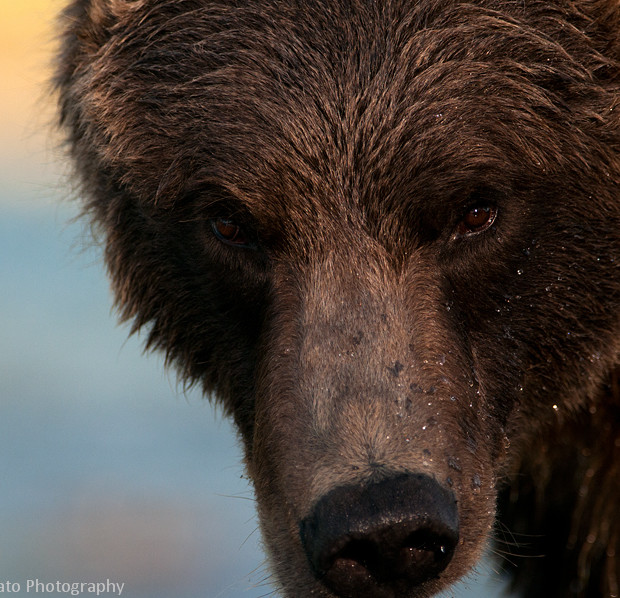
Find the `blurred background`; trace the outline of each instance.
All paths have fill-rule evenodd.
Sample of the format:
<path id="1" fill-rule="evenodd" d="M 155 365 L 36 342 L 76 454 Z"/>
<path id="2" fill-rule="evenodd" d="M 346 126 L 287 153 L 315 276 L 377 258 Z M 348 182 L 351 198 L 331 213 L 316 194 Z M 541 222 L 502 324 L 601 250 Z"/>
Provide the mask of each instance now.
<path id="1" fill-rule="evenodd" d="M 131 598 L 253 598 L 272 595 L 260 545 L 252 491 L 244 477 L 240 451 L 230 424 L 196 392 L 181 392 L 172 373 L 166 374 L 159 356 L 142 354 L 140 337 L 128 338 L 128 328 L 116 325 L 99 249 L 92 244 L 85 223 L 75 220 L 77 211 L 54 129 L 54 100 L 48 88 L 55 43 L 56 18 L 65 3 L 61 0 L 0 0 L 0 321 L 0 584 L 19 583 L 25 596 L 26 581 L 36 579 L 46 583 L 111 581 L 125 584 L 122 595 Z M 498 585 L 487 579 L 494 567 L 486 562 L 475 577 L 449 596 L 480 598 L 498 595 Z"/>

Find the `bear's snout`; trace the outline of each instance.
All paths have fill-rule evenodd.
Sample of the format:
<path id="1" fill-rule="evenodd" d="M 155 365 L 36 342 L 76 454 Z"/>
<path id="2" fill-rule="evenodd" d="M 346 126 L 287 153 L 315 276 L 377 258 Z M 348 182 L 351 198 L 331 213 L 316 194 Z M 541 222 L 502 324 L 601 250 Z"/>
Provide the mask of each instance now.
<path id="1" fill-rule="evenodd" d="M 402 474 L 368 485 L 338 487 L 321 498 L 300 525 L 302 543 L 314 575 L 337 595 L 348 598 L 367 596 L 390 598 L 409 594 L 412 588 L 440 575 L 450 562 L 459 539 L 458 511 L 455 496 L 430 477 L 422 474 Z"/>

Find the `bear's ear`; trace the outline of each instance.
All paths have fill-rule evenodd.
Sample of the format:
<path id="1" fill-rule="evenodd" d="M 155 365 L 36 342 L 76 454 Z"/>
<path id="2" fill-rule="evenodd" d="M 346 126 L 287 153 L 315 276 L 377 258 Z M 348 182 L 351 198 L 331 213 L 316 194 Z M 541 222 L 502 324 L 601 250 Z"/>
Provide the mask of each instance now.
<path id="1" fill-rule="evenodd" d="M 131 14 L 144 5 L 144 0 L 74 0 L 62 14 L 62 29 L 66 36 L 72 36 L 79 45 L 81 50 L 90 53 L 96 52 L 111 36 L 116 26 L 128 20 Z"/>
<path id="2" fill-rule="evenodd" d="M 87 0 L 85 3 L 85 13 L 93 29 L 108 31 L 117 23 L 123 21 L 125 16 L 144 4 L 142 0 Z"/>
<path id="3" fill-rule="evenodd" d="M 120 27 L 131 20 L 131 16 L 145 4 L 145 0 L 73 0 L 60 16 L 60 30 L 59 51 L 56 70 L 52 83 L 55 88 L 60 91 L 61 115 L 61 123 L 66 122 L 67 110 L 65 103 L 73 84 L 80 74 L 84 74 L 88 66 Z"/>

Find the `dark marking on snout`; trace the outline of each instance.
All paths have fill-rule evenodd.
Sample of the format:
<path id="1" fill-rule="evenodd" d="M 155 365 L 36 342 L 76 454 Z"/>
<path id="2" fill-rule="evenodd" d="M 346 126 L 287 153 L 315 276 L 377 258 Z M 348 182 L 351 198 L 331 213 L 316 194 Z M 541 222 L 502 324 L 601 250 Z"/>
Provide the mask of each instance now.
<path id="1" fill-rule="evenodd" d="M 301 540 L 314 575 L 334 593 L 343 598 L 356 598 L 362 596 L 377 598 L 394 598 L 411 594 L 412 588 L 438 576 L 450 563 L 459 538 L 458 512 L 454 494 L 428 476 L 421 474 L 402 474 L 371 485 L 338 487 L 320 499 L 309 514 L 300 524 Z"/>
<path id="2" fill-rule="evenodd" d="M 364 337 L 363 333 L 361 331 L 357 331 L 359 332 L 352 337 L 352 341 L 354 346 L 359 346 L 361 343 Z"/>
<path id="3" fill-rule="evenodd" d="M 393 366 L 387 368 L 390 373 L 395 377 L 398 377 L 403 370 L 405 366 L 400 362 L 396 361 Z"/>

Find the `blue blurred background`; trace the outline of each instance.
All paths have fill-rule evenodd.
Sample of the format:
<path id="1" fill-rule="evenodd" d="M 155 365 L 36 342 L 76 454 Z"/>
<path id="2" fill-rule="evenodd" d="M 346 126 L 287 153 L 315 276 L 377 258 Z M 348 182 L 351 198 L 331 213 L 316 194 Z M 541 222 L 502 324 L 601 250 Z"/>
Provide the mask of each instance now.
<path id="1" fill-rule="evenodd" d="M 3 0 L 0 9 L 0 279 L 0 584 L 20 583 L 24 597 L 28 578 L 45 582 L 106 581 L 125 582 L 123 595 L 132 598 L 254 598 L 272 594 L 261 552 L 252 492 L 243 474 L 240 452 L 232 426 L 196 392 L 182 392 L 158 356 L 142 354 L 140 337 L 127 338 L 128 330 L 116 325 L 99 249 L 91 242 L 85 223 L 75 220 L 77 212 L 53 130 L 53 101 L 46 88 L 54 45 L 54 19 L 64 3 L 59 0 Z M 476 576 L 450 597 L 497 597 L 498 585 L 486 579 L 495 567 L 486 561 Z"/>

